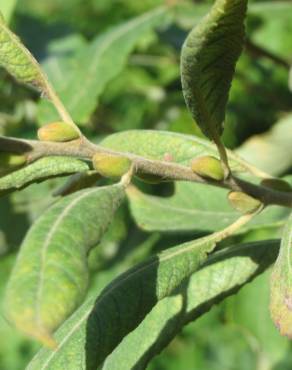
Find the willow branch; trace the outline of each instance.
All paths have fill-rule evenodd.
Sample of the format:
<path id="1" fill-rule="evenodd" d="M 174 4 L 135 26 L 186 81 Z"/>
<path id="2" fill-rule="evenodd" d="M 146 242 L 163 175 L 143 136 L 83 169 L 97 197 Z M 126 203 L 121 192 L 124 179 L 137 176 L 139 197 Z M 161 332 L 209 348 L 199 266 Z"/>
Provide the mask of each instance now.
<path id="1" fill-rule="evenodd" d="M 63 156 L 74 157 L 90 161 L 95 153 L 104 153 L 124 156 L 131 160 L 136 174 L 138 172 L 158 176 L 164 180 L 175 181 L 187 181 L 201 183 L 228 189 L 235 191 L 241 191 L 260 200 L 265 206 L 273 204 L 292 208 L 292 193 L 279 191 L 254 184 L 239 178 L 233 175 L 222 181 L 216 181 L 204 178 L 193 172 L 190 167 L 172 162 L 157 160 L 153 160 L 136 155 L 132 153 L 115 151 L 89 142 L 86 138 L 82 137 L 79 139 L 65 143 L 49 142 L 8 138 L 0 138 L 0 146 L 2 150 L 26 153 L 28 164 L 42 157 L 55 156 Z"/>

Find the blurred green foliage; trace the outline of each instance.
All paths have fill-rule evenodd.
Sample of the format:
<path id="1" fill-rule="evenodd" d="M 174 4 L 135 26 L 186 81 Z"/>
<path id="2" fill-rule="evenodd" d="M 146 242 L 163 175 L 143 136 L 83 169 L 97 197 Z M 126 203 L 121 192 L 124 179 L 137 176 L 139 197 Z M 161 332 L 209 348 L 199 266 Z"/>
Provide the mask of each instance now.
<path id="1" fill-rule="evenodd" d="M 180 85 L 179 58 L 181 45 L 189 29 L 208 8 L 212 1 L 198 1 L 184 0 L 174 14 L 174 19 L 156 32 L 149 32 L 138 42 L 119 75 L 107 85 L 101 95 L 94 111 L 84 128 L 87 135 L 97 142 L 110 133 L 131 129 L 160 129 L 202 136 L 185 107 Z M 270 322 L 268 311 L 268 273 L 240 292 L 185 329 L 148 367 L 152 370 L 186 370 L 191 369 L 222 370 L 292 370 L 291 344 L 284 338 L 280 337 Z M 232 88 L 225 127 L 224 140 L 227 147 L 236 148 L 255 135 L 267 132 L 279 119 L 292 111 L 292 95 L 288 88 L 288 65 L 292 55 L 292 6 L 289 1 L 251 1 L 248 22 L 248 45 L 239 62 Z M 45 68 L 51 58 L 64 58 L 74 65 L 74 59 L 80 50 L 97 36 L 110 29 L 163 3 L 163 0 L 52 0 L 48 1 L 30 0 L 18 0 L 13 11 L 11 0 L 0 0 L 0 8 L 10 21 L 11 26 Z M 132 220 L 128 210 L 125 206 L 120 210 L 98 249 L 94 250 L 89 258 L 92 271 L 92 286 L 96 285 L 96 276 L 111 268 L 112 273 L 104 276 L 104 286 L 120 271 L 166 246 L 190 239 L 190 233 L 177 235 L 160 232 L 151 236 L 137 227 Z M 34 185 L 20 192 L 0 200 L 0 299 L 19 245 L 32 221 L 53 201 L 52 191 L 64 182 L 56 178 L 40 185 Z M 35 138 L 40 121 L 38 96 L 36 92 L 15 83 L 5 71 L 0 70 L 0 135 Z M 19 335 L 0 315 L 0 370 L 23 370 L 39 346 Z M 279 229 L 253 231 L 234 237 L 237 242 L 278 237 Z M 144 189 L 157 195 L 169 195 L 172 190 L 169 185 L 149 186 L 144 185 Z M 258 152 L 254 151 L 251 155 L 255 163 Z M 289 163 L 282 175 L 289 172 Z"/>

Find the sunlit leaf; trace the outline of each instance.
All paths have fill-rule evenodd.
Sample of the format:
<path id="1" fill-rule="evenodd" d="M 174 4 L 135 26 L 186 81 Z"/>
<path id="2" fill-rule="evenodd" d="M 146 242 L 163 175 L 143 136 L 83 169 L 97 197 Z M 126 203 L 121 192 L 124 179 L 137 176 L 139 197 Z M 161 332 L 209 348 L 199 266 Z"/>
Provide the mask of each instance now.
<path id="1" fill-rule="evenodd" d="M 0 0 L 0 9 L 7 23 L 9 23 L 10 20 L 16 5 L 18 0 L 8 0 L 10 1 L 4 0 Z"/>
<path id="2" fill-rule="evenodd" d="M 40 182 L 52 177 L 73 174 L 73 173 L 82 172 L 89 170 L 89 165 L 82 161 L 74 158 L 66 157 L 48 157 L 42 158 L 25 167 L 20 169 L 5 176 L 0 178 L 0 195 L 12 191 L 19 190 L 35 182 Z"/>
<path id="3" fill-rule="evenodd" d="M 88 279 L 87 254 L 92 247 L 96 246 L 111 221 L 116 210 L 124 197 L 124 186 L 119 184 L 110 186 L 80 191 L 64 198 L 55 204 L 35 222 L 24 240 L 20 250 L 18 258 L 8 283 L 5 302 L 5 309 L 7 317 L 17 328 L 49 345 L 53 345 L 51 334 L 72 312 L 81 302 L 85 295 Z"/>
<path id="4" fill-rule="evenodd" d="M 123 340 L 106 361 L 104 367 L 111 370 L 144 369 L 149 360 L 163 349 L 168 343 L 180 330 L 182 326 L 195 319 L 205 312 L 215 303 L 238 290 L 244 284 L 271 264 L 276 257 L 279 242 L 264 242 L 255 244 L 239 246 L 216 254 L 198 271 L 193 274 L 179 289 L 175 291 L 173 296 L 162 299 L 146 317 L 138 327 Z M 59 329 L 56 335 L 60 344 L 58 349 L 53 352 L 43 348 L 28 366 L 29 370 L 37 370 L 48 369 L 61 370 L 65 363 L 71 370 L 78 370 L 83 367 L 89 369 L 96 369 L 95 362 L 90 361 L 97 351 L 108 343 L 105 338 L 101 336 L 101 328 L 98 324 L 99 311 L 97 304 L 94 308 L 94 300 L 89 300 Z M 108 331 L 112 327 L 116 336 L 120 333 L 117 326 L 114 331 L 114 323 L 109 322 L 107 327 Z M 121 320 L 128 316 L 124 310 L 124 315 L 120 317 L 120 325 L 122 324 Z M 108 306 L 113 315 L 117 315 L 116 311 Z M 121 295 L 127 294 L 127 290 L 121 290 Z M 90 319 L 94 313 L 96 320 Z M 134 292 L 131 301 L 136 298 Z M 147 281 L 143 280 L 146 286 Z M 140 304 L 144 304 L 141 299 Z M 120 303 L 119 299 L 116 304 Z"/>

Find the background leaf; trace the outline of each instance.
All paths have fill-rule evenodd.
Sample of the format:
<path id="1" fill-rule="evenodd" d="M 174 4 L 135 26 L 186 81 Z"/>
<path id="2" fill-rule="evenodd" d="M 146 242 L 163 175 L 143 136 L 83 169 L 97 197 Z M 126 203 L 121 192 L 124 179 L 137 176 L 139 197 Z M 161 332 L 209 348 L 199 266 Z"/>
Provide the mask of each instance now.
<path id="1" fill-rule="evenodd" d="M 278 176 L 284 173 L 292 166 L 292 149 L 290 144 L 292 139 L 292 132 L 291 128 L 292 124 L 292 115 L 290 114 L 281 119 L 278 123 L 275 124 L 271 130 L 264 134 L 253 136 L 245 142 L 242 146 L 237 149 L 237 153 L 244 159 L 261 169 L 268 172 L 270 175 Z"/>
<path id="2" fill-rule="evenodd" d="M 87 123 L 97 104 L 97 99 L 107 84 L 122 71 L 128 57 L 138 41 L 149 31 L 161 24 L 165 18 L 167 8 L 161 7 L 153 10 L 112 29 L 98 37 L 79 51 L 75 57 L 73 65 L 62 59 L 59 61 L 53 60 L 50 62 L 55 64 L 54 68 L 48 70 L 48 74 L 51 81 L 74 120 L 82 124 Z M 41 102 L 39 118 L 41 122 L 46 122 L 53 121 L 57 117 L 51 106 L 46 102 Z M 61 71 L 62 79 L 58 79 Z"/>
<path id="3" fill-rule="evenodd" d="M 244 21 L 247 4 L 247 0 L 217 0 L 207 16 L 201 20 L 199 24 L 190 32 L 183 46 L 181 54 L 181 73 L 183 93 L 185 98 L 186 103 L 195 120 L 203 132 L 208 138 L 213 139 L 222 134 L 229 91 L 234 73 L 235 65 L 242 51 L 244 38 Z"/>
<path id="4" fill-rule="evenodd" d="M 279 362 L 289 353 L 289 339 L 280 336 L 270 317 L 269 306 L 270 295 L 269 282 L 271 269 L 258 277 L 253 283 L 246 286 L 235 296 L 231 297 L 225 302 L 226 308 L 226 321 L 232 325 L 236 325 L 243 336 L 247 338 L 257 355 L 259 366 L 277 369 L 277 365 L 280 366 Z M 251 304 L 251 302 L 256 302 L 256 304 Z"/>
<path id="5" fill-rule="evenodd" d="M 111 186 L 91 189 L 78 192 L 59 201 L 40 217 L 30 230 L 25 238 L 15 265 L 8 283 L 5 301 L 6 314 L 16 327 L 28 334 L 48 344 L 52 343 L 51 334 L 72 312 L 80 303 L 85 296 L 88 279 L 87 252 L 98 243 L 107 227 L 110 223 L 115 212 L 124 196 L 124 190 L 122 185 Z"/>

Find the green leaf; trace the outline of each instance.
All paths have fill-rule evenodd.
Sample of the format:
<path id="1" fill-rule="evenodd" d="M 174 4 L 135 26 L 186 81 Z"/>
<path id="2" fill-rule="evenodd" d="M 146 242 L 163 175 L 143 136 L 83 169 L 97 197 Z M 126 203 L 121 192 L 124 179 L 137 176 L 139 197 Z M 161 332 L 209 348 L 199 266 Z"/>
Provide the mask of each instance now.
<path id="1" fill-rule="evenodd" d="M 226 304 L 227 308 L 227 322 L 237 326 L 251 340 L 256 344 L 257 349 L 258 361 L 264 361 L 271 369 L 282 360 L 285 354 L 289 349 L 289 339 L 280 336 L 270 317 L 269 306 L 270 293 L 269 289 L 270 269 L 257 278 L 253 283 L 246 286 L 236 295 L 227 300 Z M 251 304 L 251 302 L 256 302 L 256 304 Z"/>
<path id="2" fill-rule="evenodd" d="M 172 294 L 175 289 L 206 260 L 207 254 L 213 250 L 217 242 L 225 236 L 221 232 L 216 234 L 174 247 L 156 256 L 154 256 L 147 261 L 135 266 L 114 280 L 103 290 L 94 303 L 94 308 L 92 302 L 85 306 L 85 311 L 79 319 L 85 326 L 88 339 L 86 347 L 87 352 L 86 361 L 88 369 L 96 369 L 121 340 L 127 334 L 137 326 L 158 301 Z M 58 347 L 59 349 L 64 345 L 62 340 Z"/>
<path id="3" fill-rule="evenodd" d="M 173 162 L 190 166 L 191 160 L 197 157 L 210 155 L 218 158 L 218 153 L 217 148 L 206 140 L 188 135 L 180 134 L 164 131 L 140 130 L 132 130 L 113 134 L 104 139 L 100 144 L 108 148 L 122 152 L 128 152 L 145 157 L 146 158 L 158 160 L 167 160 Z M 230 151 L 228 151 L 228 155 L 231 167 L 235 171 L 249 172 L 249 164 Z"/>
<path id="4" fill-rule="evenodd" d="M 120 184 L 81 191 L 64 198 L 55 204 L 34 223 L 23 242 L 15 265 L 7 286 L 5 305 L 6 314 L 10 321 L 14 323 L 17 328 L 49 345 L 53 345 L 51 334 L 75 309 L 81 302 L 85 295 L 88 279 L 87 255 L 90 249 L 97 245 L 106 229 L 110 223 L 115 212 L 124 197 L 124 187 Z"/>
<path id="5" fill-rule="evenodd" d="M 282 241 L 281 240 L 280 252 L 272 272 L 270 287 L 271 291 L 271 296 L 270 307 L 272 319 L 282 335 L 288 336 L 291 340 L 292 336 L 292 278 L 291 267 L 292 259 L 291 255 L 292 245 L 292 214 L 291 214 L 284 229 Z"/>
<path id="6" fill-rule="evenodd" d="M 267 241 L 231 247 L 228 251 L 221 252 L 214 254 L 202 268 L 191 276 L 190 280 L 177 291 L 175 296 L 166 298 L 157 304 L 154 308 L 138 327 L 125 338 L 107 358 L 103 367 L 104 370 L 125 370 L 129 369 L 136 370 L 145 369 L 149 361 L 163 349 L 181 330 L 183 326 L 196 319 L 209 310 L 212 305 L 221 301 L 230 295 L 235 293 L 244 285 L 266 269 L 275 260 L 279 245 L 278 241 Z"/>
<path id="7" fill-rule="evenodd" d="M 202 315 L 207 310 L 215 303 L 238 290 L 241 286 L 268 267 L 276 257 L 279 242 L 262 242 L 253 244 L 233 247 L 226 251 L 214 254 L 204 266 L 190 277 L 172 296 L 162 299 L 146 317 L 138 327 L 125 338 L 108 358 L 104 366 L 110 370 L 144 369 L 147 362 L 165 346 L 180 330 L 182 326 Z M 60 343 L 58 349 L 52 352 L 47 349 L 41 349 L 26 370 L 41 370 L 45 369 L 60 370 L 64 368 L 64 364 L 73 370 L 77 370 L 81 368 L 92 369 L 97 369 L 90 361 L 91 357 L 108 342 L 101 335 L 98 325 L 98 317 L 99 311 L 93 300 L 88 300 L 57 332 L 56 337 Z M 103 321 L 102 325 L 108 325 L 108 331 L 111 326 L 115 329 L 114 323 Z M 128 316 L 124 310 L 124 315 L 120 317 L 120 324 Z M 134 293 L 131 300 L 136 300 L 135 306 L 139 303 Z M 125 295 L 128 291 L 123 289 L 120 293 Z M 90 319 L 95 313 L 96 321 Z M 116 301 L 117 308 L 121 301 Z M 148 280 L 143 280 L 146 286 Z M 140 303 L 143 308 L 143 298 Z M 127 320 L 131 319 L 130 312 Z M 117 326 L 115 333 L 119 333 Z M 118 314 L 113 311 L 113 316 Z"/>
<path id="8" fill-rule="evenodd" d="M 203 232 L 220 230 L 236 220 L 239 213 L 232 208 L 227 199 L 228 190 L 196 183 L 179 182 L 175 184 L 175 194 L 168 198 L 145 194 L 132 186 L 127 189 L 127 194 L 130 201 L 130 207 L 132 215 L 136 222 L 143 230 L 150 231 L 157 231 L 172 232 L 176 231 L 185 232 L 190 232 L 199 231 Z M 283 207 L 272 206 L 266 209 L 252 221 L 240 230 L 244 231 L 261 227 L 278 227 L 284 223 L 290 211 Z"/>
<path id="9" fill-rule="evenodd" d="M 21 83 L 29 84 L 39 89 L 43 94 L 48 96 L 50 95 L 48 87 L 48 83 L 45 76 L 40 68 L 38 63 L 28 50 L 25 47 L 17 36 L 10 31 L 6 24 L 2 15 L 0 13 L 0 66 L 4 67 L 5 69 Z"/>
<path id="10" fill-rule="evenodd" d="M 164 7 L 160 7 L 113 28 L 96 38 L 90 43 L 80 50 L 74 57 L 74 63 L 70 60 L 61 60 L 52 59 L 49 63 L 53 64 L 52 68 L 48 69 L 49 78 L 74 120 L 82 124 L 87 123 L 97 104 L 98 97 L 100 96 L 107 84 L 121 72 L 126 64 L 127 58 L 139 40 L 143 38 L 145 34 L 162 23 L 168 10 Z M 42 101 L 40 105 L 40 113 L 39 117 L 41 122 L 47 122 L 54 121 L 57 117 L 55 112 L 47 102 Z M 61 72 L 62 79 L 59 78 Z"/>
<path id="11" fill-rule="evenodd" d="M 291 144 L 292 138 L 292 132 L 291 128 L 292 122 L 292 113 L 283 118 L 271 128 L 271 130 L 266 133 L 249 138 L 236 152 L 244 159 L 261 169 L 268 172 L 270 174 L 276 176 L 283 174 L 292 166 L 292 148 Z"/>
<path id="12" fill-rule="evenodd" d="M 89 170 L 89 166 L 84 162 L 77 159 L 66 157 L 55 157 L 53 156 L 40 159 L 25 167 L 0 178 L 0 194 L 6 194 L 9 192 L 22 189 L 27 186 L 35 182 L 40 182 L 45 180 L 51 177 L 68 175 L 79 172 L 84 172 Z"/>
<path id="13" fill-rule="evenodd" d="M 8 0 L 10 1 L 4 0 L 0 0 L 0 9 L 7 23 L 9 23 L 14 10 L 17 2 L 17 0 Z"/>
<path id="14" fill-rule="evenodd" d="M 186 103 L 194 118 L 204 134 L 210 139 L 218 138 L 223 132 L 223 125 L 225 117 L 225 112 L 229 91 L 234 73 L 236 63 L 242 51 L 244 39 L 244 20 L 246 12 L 247 0 L 217 0 L 207 16 L 191 31 L 184 44 L 182 49 L 181 60 L 181 73 L 183 92 Z"/>

